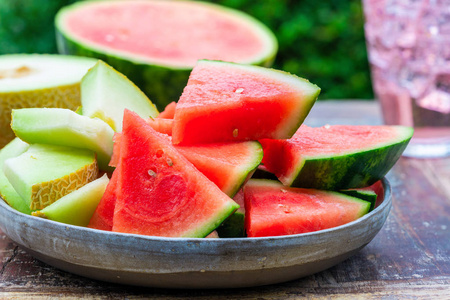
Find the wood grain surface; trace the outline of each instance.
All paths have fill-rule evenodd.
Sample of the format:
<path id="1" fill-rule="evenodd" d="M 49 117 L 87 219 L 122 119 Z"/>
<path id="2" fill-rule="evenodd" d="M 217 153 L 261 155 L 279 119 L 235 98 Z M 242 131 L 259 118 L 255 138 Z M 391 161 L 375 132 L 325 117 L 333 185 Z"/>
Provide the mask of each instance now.
<path id="1" fill-rule="evenodd" d="M 243 289 L 217 290 L 177 290 L 144 288 L 105 283 L 92 280 L 58 270 L 35 259 L 16 245 L 0 231 L 0 299 L 43 299 L 54 298 L 77 299 L 137 299 L 141 298 L 152 299 L 296 299 L 300 298 L 357 299 L 450 299 L 450 158 L 440 159 L 415 159 L 402 157 L 387 176 L 392 186 L 393 198 L 393 207 L 387 222 L 376 238 L 356 255 L 330 269 L 308 277 L 276 285 Z M 379 108 L 375 101 L 328 101 L 317 103 L 305 123 L 315 126 L 326 124 L 381 124 Z"/>

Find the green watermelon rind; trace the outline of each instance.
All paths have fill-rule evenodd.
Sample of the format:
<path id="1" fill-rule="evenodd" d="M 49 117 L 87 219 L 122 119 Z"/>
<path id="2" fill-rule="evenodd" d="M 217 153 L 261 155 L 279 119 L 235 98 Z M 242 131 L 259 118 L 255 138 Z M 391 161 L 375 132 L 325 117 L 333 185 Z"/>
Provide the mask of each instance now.
<path id="1" fill-rule="evenodd" d="M 173 101 L 177 101 L 187 83 L 191 71 L 194 66 L 183 66 L 177 67 L 160 64 L 156 61 L 151 62 L 146 60 L 141 59 L 133 54 L 116 51 L 111 51 L 100 46 L 82 41 L 72 36 L 64 27 L 63 22 L 65 14 L 78 7 L 87 4 L 82 1 L 62 8 L 57 14 L 55 18 L 55 26 L 57 47 L 59 53 L 98 58 L 112 66 L 118 71 L 122 73 L 138 86 L 150 99 L 155 104 L 159 110 L 163 110 L 166 105 Z M 278 50 L 278 43 L 274 33 L 262 23 L 256 19 L 242 12 L 215 4 L 202 2 L 202 4 L 210 7 L 228 12 L 237 16 L 246 23 L 254 25 L 255 30 L 259 31 L 261 35 L 273 49 L 268 48 L 264 53 L 265 54 L 245 63 L 267 67 L 272 65 Z"/>
<path id="2" fill-rule="evenodd" d="M 368 202 L 370 203 L 370 207 L 369 211 L 371 211 L 375 208 L 376 198 L 377 200 L 377 195 L 374 191 L 368 190 L 351 189 L 347 189 L 345 190 L 340 190 L 339 192 L 350 196 L 355 197 Z"/>
<path id="3" fill-rule="evenodd" d="M 391 126 L 396 128 L 398 134 L 396 137 L 387 142 L 363 149 L 337 154 L 330 154 L 313 157 L 309 157 L 305 156 L 300 159 L 298 165 L 294 167 L 290 175 L 280 178 L 280 181 L 287 186 L 307 188 L 312 188 L 324 190 L 339 190 L 353 188 L 358 188 L 368 186 L 383 178 L 394 165 L 400 157 L 407 146 L 413 134 L 413 128 L 404 126 Z"/>
<path id="4" fill-rule="evenodd" d="M 238 209 L 239 210 L 234 213 L 219 226 L 216 230 L 218 233 L 220 238 L 234 238 L 245 237 L 245 228 L 244 226 L 245 212 L 243 212 Z"/>
<path id="5" fill-rule="evenodd" d="M 232 198 L 252 176 L 260 164 L 262 160 L 263 156 L 263 151 L 262 146 L 259 142 L 255 141 L 249 141 L 248 143 L 249 147 L 254 147 L 253 153 L 257 154 L 253 156 L 252 155 L 251 159 L 244 164 L 242 164 L 238 172 L 242 176 L 235 182 L 239 183 L 234 185 L 226 191 L 223 191 Z"/>
<path id="6" fill-rule="evenodd" d="M 211 222 L 205 223 L 201 226 L 194 228 L 190 231 L 186 231 L 182 237 L 198 237 L 203 238 L 205 237 L 215 230 L 236 211 L 240 206 L 236 203 L 232 201 L 227 203 L 221 208 L 215 216 L 210 215 L 210 220 L 215 220 Z"/>

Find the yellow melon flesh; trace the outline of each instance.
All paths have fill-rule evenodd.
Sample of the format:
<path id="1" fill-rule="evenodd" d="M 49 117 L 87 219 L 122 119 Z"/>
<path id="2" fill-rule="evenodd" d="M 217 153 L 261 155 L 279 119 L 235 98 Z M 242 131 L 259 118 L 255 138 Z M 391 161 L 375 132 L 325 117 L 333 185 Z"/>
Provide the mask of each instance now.
<path id="1" fill-rule="evenodd" d="M 28 107 L 51 107 L 68 108 L 74 110 L 80 105 L 80 81 L 89 68 L 93 66 L 97 60 L 89 58 L 58 55 L 14 54 L 12 55 L 0 55 L 0 147 L 2 147 L 14 138 L 14 134 L 11 130 L 9 125 L 11 121 L 11 110 Z"/>
<path id="2" fill-rule="evenodd" d="M 35 210 L 42 209 L 64 196 L 80 188 L 98 177 L 98 167 L 94 152 L 89 150 L 68 147 L 48 145 L 33 144 L 27 151 L 16 157 L 8 159 L 4 162 L 4 174 L 15 190 L 24 200 L 31 210 Z"/>

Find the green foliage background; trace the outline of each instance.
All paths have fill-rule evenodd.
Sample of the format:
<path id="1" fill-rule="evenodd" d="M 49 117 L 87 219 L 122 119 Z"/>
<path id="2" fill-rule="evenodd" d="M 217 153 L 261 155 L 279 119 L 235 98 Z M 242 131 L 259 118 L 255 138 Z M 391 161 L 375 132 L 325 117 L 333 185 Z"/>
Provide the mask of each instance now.
<path id="1" fill-rule="evenodd" d="M 328 1 L 306 0 L 210 0 L 208 1 L 241 10 L 255 17 L 267 25 L 275 34 L 279 42 L 279 50 L 274 67 L 308 79 L 322 88 L 320 99 L 336 99 L 349 98 L 372 99 L 373 97 L 363 31 L 363 14 L 360 0 L 340 0 Z M 56 49 L 54 37 L 53 16 L 61 6 L 71 3 L 77 0 L 0 0 L 0 53 L 55 53 Z"/>

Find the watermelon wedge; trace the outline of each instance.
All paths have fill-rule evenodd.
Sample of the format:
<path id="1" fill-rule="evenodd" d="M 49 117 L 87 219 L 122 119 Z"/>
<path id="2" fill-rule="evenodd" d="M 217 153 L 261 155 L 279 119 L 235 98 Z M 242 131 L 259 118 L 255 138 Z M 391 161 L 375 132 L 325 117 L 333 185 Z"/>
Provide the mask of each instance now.
<path id="1" fill-rule="evenodd" d="M 153 119 L 148 119 L 146 120 L 149 125 L 158 132 L 166 134 L 170 136 L 172 135 L 173 121 L 173 119 L 159 118 L 155 118 Z"/>
<path id="2" fill-rule="evenodd" d="M 245 232 L 245 209 L 244 192 L 242 188 L 234 195 L 233 199 L 240 207 L 216 229 L 217 232 L 220 238 L 236 238 L 245 237 L 246 233 Z"/>
<path id="3" fill-rule="evenodd" d="M 371 203 L 370 210 L 371 212 L 377 205 L 377 204 L 381 203 L 383 199 L 384 189 L 383 191 L 382 181 L 378 181 L 373 184 L 373 185 L 361 188 L 360 188 L 341 190 L 339 192 L 343 193 L 350 196 L 356 197 L 369 202 Z M 382 199 L 377 199 L 380 197 Z"/>
<path id="4" fill-rule="evenodd" d="M 153 1 L 129 0 L 127 1 L 83 1 L 64 7 L 56 16 L 57 42 L 59 52 L 99 58 L 111 65 L 138 85 L 161 110 L 170 102 L 178 99 L 187 81 L 190 72 L 198 59 L 217 59 L 248 64 L 271 65 L 277 51 L 277 41 L 272 32 L 263 24 L 252 17 L 239 11 L 199 1 Z"/>
<path id="5" fill-rule="evenodd" d="M 196 167 L 201 172 L 209 179 L 213 182 L 225 193 L 232 198 L 241 187 L 252 175 L 262 160 L 263 154 L 262 148 L 259 142 L 252 141 L 247 142 L 225 143 L 188 146 L 180 146 L 174 145 L 174 147 Z M 118 166 L 121 152 L 121 133 L 116 133 L 114 137 L 114 146 L 113 155 L 110 164 L 112 166 Z M 157 129 L 153 125 L 146 120 L 153 129 Z M 167 139 L 170 143 L 170 137 L 166 136 Z M 155 122 L 160 119 L 154 119 Z"/>
<path id="6" fill-rule="evenodd" d="M 330 228 L 346 224 L 359 218 L 367 213 L 370 206 L 369 202 L 339 193 L 335 192 L 311 189 L 295 188 L 286 187 L 277 181 L 252 179 L 244 186 L 245 210 L 245 220 L 247 236 L 252 237 L 273 236 L 297 234 L 311 232 Z"/>
<path id="7" fill-rule="evenodd" d="M 266 169 L 276 175 L 283 185 L 328 190 L 337 190 L 364 187 L 372 184 L 384 177 L 397 161 L 406 147 L 413 134 L 413 129 L 409 127 L 397 126 L 351 126 L 339 125 L 314 128 L 302 125 L 291 139 L 283 140 L 264 139 L 260 141 L 264 150 L 263 164 Z"/>
<path id="8" fill-rule="evenodd" d="M 215 61 L 200 60 L 193 70 L 181 97 L 177 104 L 174 119 L 172 134 L 174 144 L 202 144 L 206 143 L 256 140 L 264 138 L 275 139 L 286 139 L 292 136 L 306 117 L 318 96 L 320 89 L 315 85 L 306 80 L 281 71 L 254 66 Z"/>
<path id="9" fill-rule="evenodd" d="M 200 172 L 185 158 L 175 149 L 165 135 L 158 133 L 135 113 L 125 110 L 119 163 L 120 169 L 116 191 L 116 201 L 114 213 L 112 230 L 118 232 L 131 233 L 155 236 L 176 237 L 205 237 L 214 230 L 231 214 L 239 207 L 238 205 Z"/>
<path id="10" fill-rule="evenodd" d="M 173 119 L 174 117 L 175 112 L 176 108 L 176 102 L 172 101 L 174 102 L 169 103 L 164 109 L 157 117 L 158 118 Z"/>

